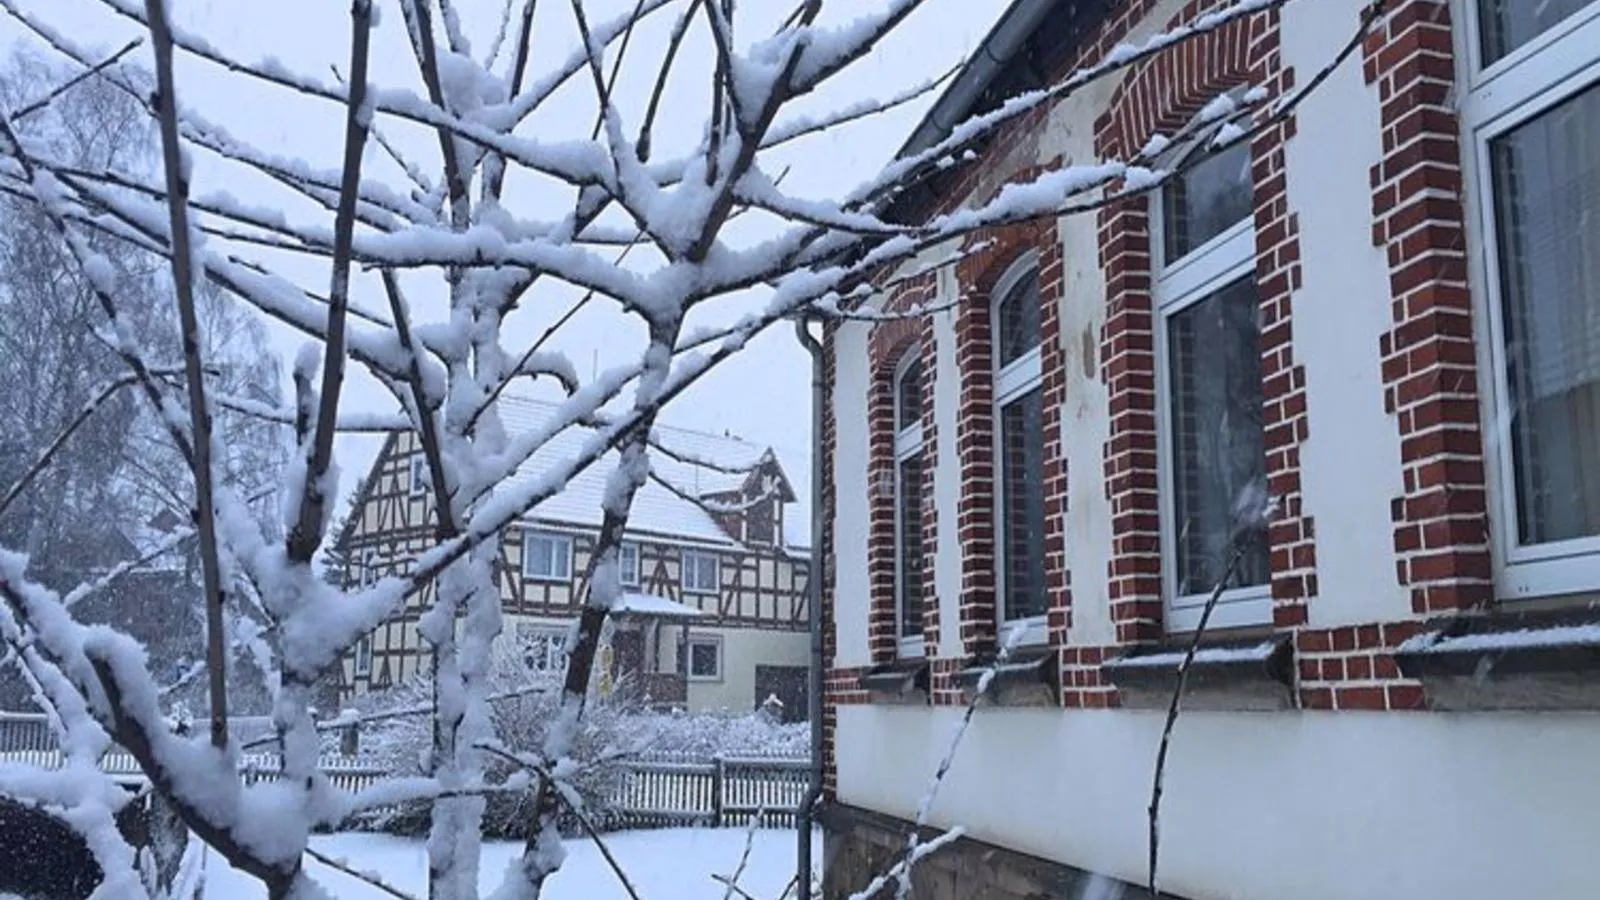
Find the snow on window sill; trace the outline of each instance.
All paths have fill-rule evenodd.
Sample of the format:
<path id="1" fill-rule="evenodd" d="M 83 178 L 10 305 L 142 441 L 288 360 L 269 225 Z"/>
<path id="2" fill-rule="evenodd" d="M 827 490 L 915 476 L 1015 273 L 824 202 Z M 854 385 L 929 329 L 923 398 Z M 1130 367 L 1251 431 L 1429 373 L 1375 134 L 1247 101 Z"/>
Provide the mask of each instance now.
<path id="1" fill-rule="evenodd" d="M 1586 610 L 1558 614 L 1484 615 L 1461 616 L 1434 623 L 1396 649 L 1396 660 L 1403 675 L 1421 681 L 1431 708 L 1439 710 L 1600 710 L 1600 613 Z"/>
<path id="2" fill-rule="evenodd" d="M 1185 682 L 1184 707 L 1192 709 L 1227 711 L 1272 711 L 1293 708 L 1293 644 L 1288 635 L 1271 638 L 1203 646 L 1196 651 Z M 1187 650 L 1187 645 L 1160 647 L 1105 661 L 1101 672 L 1117 687 L 1123 708 L 1166 708 L 1170 703 Z"/>

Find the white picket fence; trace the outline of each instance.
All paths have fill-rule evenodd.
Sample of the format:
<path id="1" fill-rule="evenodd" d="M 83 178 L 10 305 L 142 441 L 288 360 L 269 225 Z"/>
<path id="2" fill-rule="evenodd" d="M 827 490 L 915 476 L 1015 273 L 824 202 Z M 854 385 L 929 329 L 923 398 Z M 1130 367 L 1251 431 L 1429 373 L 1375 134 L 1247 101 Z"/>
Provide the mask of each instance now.
<path id="1" fill-rule="evenodd" d="M 607 828 L 642 828 L 696 826 L 743 826 L 755 819 L 764 827 L 791 827 L 806 791 L 809 761 L 790 757 L 715 757 L 708 759 L 646 757 L 615 762 L 619 774 L 604 816 Z M 0 763 L 13 762 L 46 768 L 59 767 L 63 762 L 47 719 L 41 714 L 0 712 Z M 381 780 L 390 774 L 355 757 L 324 753 L 318 763 L 335 787 L 357 792 Z M 241 769 L 248 784 L 276 777 L 281 763 L 274 753 L 249 753 L 241 755 Z M 121 779 L 138 780 L 144 777 L 132 755 L 116 746 L 99 760 L 102 770 Z"/>

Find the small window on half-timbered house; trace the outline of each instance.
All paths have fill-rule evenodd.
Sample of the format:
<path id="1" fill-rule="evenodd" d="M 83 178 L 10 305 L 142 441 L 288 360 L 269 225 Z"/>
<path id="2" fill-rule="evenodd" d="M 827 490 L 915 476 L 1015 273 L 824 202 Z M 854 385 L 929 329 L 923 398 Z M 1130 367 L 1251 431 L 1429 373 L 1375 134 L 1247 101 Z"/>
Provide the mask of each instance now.
<path id="1" fill-rule="evenodd" d="M 619 548 L 618 554 L 619 578 L 621 585 L 625 587 L 638 587 L 641 583 L 640 558 L 638 543 L 624 542 Z"/>
<path id="2" fill-rule="evenodd" d="M 1032 254 L 1016 264 L 998 283 L 992 299 L 991 324 L 994 334 L 997 533 L 997 592 L 1002 630 L 1023 629 L 1022 642 L 1044 640 L 1047 605 L 1044 577 L 1044 445 L 1042 379 L 1042 314 L 1036 257 Z"/>
<path id="3" fill-rule="evenodd" d="M 895 596 L 901 655 L 919 655 L 923 652 L 922 578 L 925 555 L 922 515 L 923 462 L 922 389 L 923 373 L 920 348 L 913 347 L 905 353 L 894 374 L 894 421 L 896 560 Z"/>
<path id="4" fill-rule="evenodd" d="M 525 578 L 542 581 L 566 581 L 571 579 L 572 551 L 573 547 L 571 536 L 554 533 L 534 531 L 524 533 L 522 554 L 523 572 Z"/>
<path id="5" fill-rule="evenodd" d="M 690 636 L 688 643 L 688 676 L 692 680 L 716 681 L 722 678 L 722 641 L 720 637 L 713 635 Z"/>
<path id="6" fill-rule="evenodd" d="M 426 458 L 420 455 L 416 455 L 411 458 L 410 467 L 410 480 L 409 489 L 411 494 L 416 495 L 427 494 L 430 482 L 430 477 Z"/>
<path id="7" fill-rule="evenodd" d="M 711 594 L 720 593 L 719 559 L 715 554 L 697 551 L 685 550 L 682 555 L 681 587 L 685 593 Z"/>
<path id="8" fill-rule="evenodd" d="M 525 664 L 530 671 L 543 674 L 562 674 L 565 670 L 567 657 L 566 650 L 566 631 L 562 628 L 528 622 L 519 622 L 516 631 L 517 642 Z"/>
<path id="9" fill-rule="evenodd" d="M 1253 186 L 1249 144 L 1241 143 L 1220 152 L 1197 146 L 1187 152 L 1212 154 L 1190 166 L 1163 189 L 1155 206 L 1160 262 L 1152 288 L 1157 309 L 1158 431 L 1163 557 L 1169 629 L 1190 630 L 1196 626 L 1207 597 L 1222 578 L 1236 548 L 1242 555 L 1218 606 L 1213 625 L 1251 625 L 1270 620 L 1269 569 L 1266 542 L 1235 531 L 1237 503 L 1265 479 L 1259 311 L 1254 275 Z"/>
<path id="10" fill-rule="evenodd" d="M 373 637 L 369 634 L 361 637 L 356 643 L 354 658 L 354 675 L 362 677 L 371 676 L 373 653 Z"/>

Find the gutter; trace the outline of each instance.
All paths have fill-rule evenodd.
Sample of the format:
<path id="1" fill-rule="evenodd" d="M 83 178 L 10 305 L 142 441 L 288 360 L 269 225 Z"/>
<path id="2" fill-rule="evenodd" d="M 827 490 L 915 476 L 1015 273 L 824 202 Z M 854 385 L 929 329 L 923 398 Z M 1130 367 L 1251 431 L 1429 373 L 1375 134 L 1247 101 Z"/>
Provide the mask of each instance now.
<path id="1" fill-rule="evenodd" d="M 822 440 L 823 409 L 826 402 L 822 346 L 809 331 L 807 319 L 801 318 L 795 321 L 797 339 L 812 357 L 811 549 L 808 571 L 808 611 L 810 642 L 807 706 L 810 729 L 810 766 L 807 790 L 797 814 L 798 847 L 797 856 L 796 900 L 812 900 L 812 839 L 815 810 L 822 795 L 824 641 L 822 629 L 822 564 L 825 552 L 821 541 L 824 515 L 822 486 L 824 467 Z"/>
<path id="2" fill-rule="evenodd" d="M 970 116 L 972 105 L 1061 0 L 1014 0 L 973 53 L 951 84 L 940 96 L 896 155 L 896 159 L 916 154 L 934 145 Z"/>

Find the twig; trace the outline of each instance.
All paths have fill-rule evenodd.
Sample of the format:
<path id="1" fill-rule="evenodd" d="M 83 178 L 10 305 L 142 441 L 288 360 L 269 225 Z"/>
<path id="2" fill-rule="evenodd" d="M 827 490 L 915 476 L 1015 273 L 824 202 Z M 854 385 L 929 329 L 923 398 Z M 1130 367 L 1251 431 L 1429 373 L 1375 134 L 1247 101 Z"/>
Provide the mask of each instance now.
<path id="1" fill-rule="evenodd" d="M 747 826 L 743 851 L 734 872 L 726 881 L 727 889 L 724 896 L 724 900 L 731 900 L 736 891 L 743 894 L 743 890 L 738 887 L 738 883 L 747 868 L 754 841 L 756 829 L 764 818 L 766 810 L 764 803 L 758 808 L 756 813 Z"/>
<path id="2" fill-rule="evenodd" d="M 140 376 L 130 373 L 110 381 L 92 398 L 85 404 L 51 443 L 40 452 L 33 462 L 0 498 L 0 515 L 4 512 L 27 488 L 38 474 L 46 468 L 63 446 L 92 416 L 101 406 L 121 389 L 137 383 Z M 177 370 L 152 370 L 151 374 L 157 376 L 177 374 Z"/>
<path id="3" fill-rule="evenodd" d="M 360 870 L 307 846 L 303 853 L 323 864 L 358 879 L 400 900 L 417 900 L 413 896 L 389 884 L 377 875 Z"/>
<path id="4" fill-rule="evenodd" d="M 1157 885 L 1157 874 L 1159 843 L 1159 812 L 1163 789 L 1165 767 L 1171 736 L 1178 717 L 1181 699 L 1191 667 L 1212 613 L 1225 589 L 1234 576 L 1243 558 L 1244 547 L 1236 542 L 1227 566 L 1208 598 L 1177 674 L 1177 679 L 1169 705 L 1155 763 L 1151 798 L 1148 810 L 1148 830 L 1149 850 L 1147 888 L 1152 896 L 1160 897 Z"/>
<path id="5" fill-rule="evenodd" d="M 114 54 L 104 60 L 89 67 L 50 91 L 43 97 L 17 110 L 13 115 L 13 120 L 20 120 L 47 107 L 51 102 L 76 86 L 109 68 L 143 43 L 143 38 L 134 38 Z"/>
<path id="6" fill-rule="evenodd" d="M 184 356 L 193 442 L 193 470 L 202 575 L 207 605 L 207 656 L 212 744 L 225 749 L 229 738 L 227 726 L 226 641 L 223 614 L 225 603 L 215 511 L 212 460 L 212 424 L 206 400 L 199 326 L 194 294 L 193 252 L 187 201 L 190 188 L 179 135 L 173 57 L 173 40 L 164 0 L 146 0 L 146 13 L 155 52 L 158 89 L 156 103 L 162 140 L 172 247 L 171 264 L 184 345 Z"/>
<path id="7" fill-rule="evenodd" d="M 592 821 L 584 811 L 562 790 L 549 768 L 487 743 L 478 743 L 478 748 L 539 775 L 541 782 L 540 793 L 548 791 L 554 794 L 579 822 L 589 836 L 632 900 L 641 900 L 640 895 Z"/>

